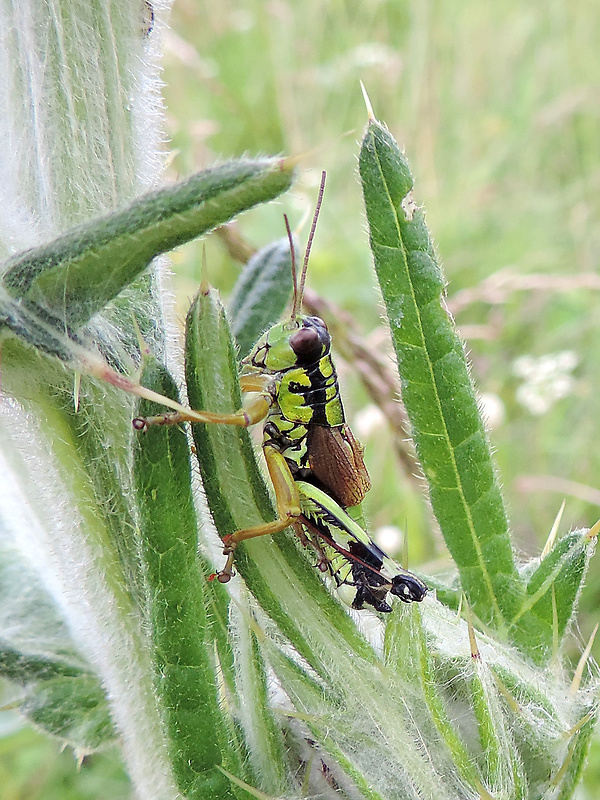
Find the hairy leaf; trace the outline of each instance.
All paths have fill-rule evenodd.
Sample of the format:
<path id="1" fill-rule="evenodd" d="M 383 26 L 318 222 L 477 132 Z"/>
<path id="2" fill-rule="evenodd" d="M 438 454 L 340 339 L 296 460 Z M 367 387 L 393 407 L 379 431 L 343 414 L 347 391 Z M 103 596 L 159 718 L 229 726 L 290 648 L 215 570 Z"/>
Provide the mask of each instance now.
<path id="1" fill-rule="evenodd" d="M 140 510 L 140 538 L 147 579 L 147 613 L 149 617 L 155 688 L 166 741 L 176 779 L 183 795 L 196 798 L 226 794 L 227 781 L 216 767 L 222 760 L 218 739 L 213 733 L 221 723 L 215 672 L 209 657 L 211 644 L 207 637 L 204 589 L 209 569 L 202 569 L 197 557 L 197 526 L 191 492 L 189 452 L 185 433 L 179 426 L 152 427 L 137 437 L 135 451 L 135 472 Z M 176 393 L 169 375 L 150 363 L 144 371 L 143 380 L 148 387 L 173 397 Z M 139 410 L 143 416 L 157 409 L 143 400 Z"/>
<path id="2" fill-rule="evenodd" d="M 591 541 L 586 531 L 573 531 L 560 539 L 529 576 L 522 608 L 513 621 L 510 631 L 511 637 L 517 646 L 537 663 L 542 664 L 548 660 L 563 640 L 571 622 L 590 558 L 595 548 L 595 541 Z"/>
<path id="3" fill-rule="evenodd" d="M 273 198 L 289 187 L 293 169 L 283 158 L 234 161 L 199 173 L 178 184 L 143 195 L 125 208 L 72 229 L 51 243 L 15 256 L 3 265 L 3 283 L 8 292 L 25 303 L 38 308 L 60 328 L 76 329 L 84 324 L 142 272 L 155 256 L 195 238 L 252 206 Z"/>
<path id="4" fill-rule="evenodd" d="M 279 320 L 290 298 L 292 290 L 290 249 L 287 238 L 272 243 L 255 253 L 245 266 L 237 281 L 228 305 L 228 313 L 231 320 L 231 329 L 238 346 L 240 357 L 244 358 L 262 333 Z"/>
<path id="5" fill-rule="evenodd" d="M 432 506 L 447 544 L 459 570 L 463 588 L 476 614 L 487 623 L 503 630 L 518 609 L 522 588 L 512 554 L 506 515 L 488 443 L 462 345 L 443 302 L 444 282 L 422 212 L 414 203 L 412 195 L 413 182 L 408 163 L 390 133 L 376 121 L 371 121 L 363 140 L 359 162 L 374 261 L 389 320 L 401 379 L 403 401 L 410 419 L 417 452 L 428 484 Z"/>

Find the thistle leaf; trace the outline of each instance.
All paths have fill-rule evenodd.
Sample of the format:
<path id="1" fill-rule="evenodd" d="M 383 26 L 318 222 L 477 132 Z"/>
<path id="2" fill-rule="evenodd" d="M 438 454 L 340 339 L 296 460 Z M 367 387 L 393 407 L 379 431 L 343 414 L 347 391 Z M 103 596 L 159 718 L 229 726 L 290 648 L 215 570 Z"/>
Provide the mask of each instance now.
<path id="1" fill-rule="evenodd" d="M 146 608 L 149 619 L 155 692 L 174 775 L 182 794 L 192 797 L 209 797 L 226 793 L 227 781 L 217 767 L 223 760 L 215 730 L 222 724 L 214 668 L 209 657 L 211 645 L 208 639 L 204 589 L 208 575 L 208 567 L 202 568 L 197 556 L 197 526 L 191 490 L 189 451 L 185 432 L 177 426 L 153 427 L 136 438 L 134 470 L 140 510 L 140 540 L 147 584 Z M 143 381 L 146 386 L 176 399 L 175 385 L 165 371 L 150 363 L 144 370 Z M 143 400 L 138 411 L 144 416 L 154 413 L 157 408 Z"/>
<path id="2" fill-rule="evenodd" d="M 511 638 L 522 652 L 526 653 L 538 664 L 545 664 L 564 639 L 574 614 L 589 562 L 595 548 L 595 540 L 590 541 L 587 531 L 577 530 L 566 535 L 556 542 L 553 548 L 542 560 L 535 570 L 528 575 L 526 591 L 522 607 L 513 620 L 510 630 Z"/>
<path id="3" fill-rule="evenodd" d="M 232 320 L 231 329 L 237 343 L 241 358 L 246 356 L 261 334 L 279 320 L 291 296 L 292 291 L 290 247 L 287 238 L 271 243 L 254 254 L 245 265 L 236 283 L 228 305 L 228 316 Z"/>
<path id="4" fill-rule="evenodd" d="M 389 319 L 401 380 L 403 401 L 409 416 L 417 451 L 428 484 L 432 506 L 449 549 L 459 569 L 462 585 L 473 610 L 486 623 L 503 631 L 518 608 L 523 589 L 512 554 L 507 520 L 486 434 L 479 410 L 463 347 L 443 302 L 444 282 L 422 212 L 414 203 L 412 195 L 413 182 L 408 163 L 388 130 L 375 120 L 370 122 L 361 147 L 359 164 L 375 266 Z"/>
<path id="5" fill-rule="evenodd" d="M 8 260 L 2 268 L 4 288 L 14 297 L 40 310 L 43 316 L 51 320 L 61 329 L 77 329 L 83 325 L 141 273 L 155 256 L 172 249 L 227 221 L 242 211 L 276 196 L 289 187 L 293 168 L 283 159 L 235 160 L 200 173 L 178 184 L 143 195 L 121 210 L 93 220 L 69 231 L 45 246 L 26 251 Z"/>

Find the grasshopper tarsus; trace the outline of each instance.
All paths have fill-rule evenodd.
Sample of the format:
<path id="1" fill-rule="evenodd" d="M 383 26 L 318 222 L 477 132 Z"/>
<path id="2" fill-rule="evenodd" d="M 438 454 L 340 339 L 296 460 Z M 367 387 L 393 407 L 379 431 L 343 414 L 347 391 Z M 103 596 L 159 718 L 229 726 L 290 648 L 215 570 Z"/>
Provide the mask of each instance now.
<path id="1" fill-rule="evenodd" d="M 223 570 L 222 571 L 213 573 L 208 576 L 208 581 L 213 582 L 211 581 L 217 580 L 218 582 L 223 584 L 229 582 L 235 574 L 232 570 L 229 574 Z"/>
<path id="2" fill-rule="evenodd" d="M 185 419 L 180 412 L 168 412 L 163 414 L 144 417 L 137 417 L 132 420 L 132 426 L 136 431 L 144 433 L 148 431 L 150 427 L 157 426 L 161 426 L 177 424 Z"/>

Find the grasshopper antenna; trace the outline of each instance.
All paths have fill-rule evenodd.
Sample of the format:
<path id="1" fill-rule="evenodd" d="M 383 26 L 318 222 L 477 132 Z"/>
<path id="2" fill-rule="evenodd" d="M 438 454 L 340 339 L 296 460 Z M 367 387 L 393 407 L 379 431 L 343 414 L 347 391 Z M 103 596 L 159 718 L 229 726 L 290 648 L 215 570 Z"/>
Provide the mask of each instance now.
<path id="1" fill-rule="evenodd" d="M 294 277 L 294 301 L 292 311 L 292 320 L 294 320 L 299 313 L 302 302 L 309 258 L 323 197 L 327 172 L 323 171 L 322 173 L 318 197 L 304 257 L 302 269 L 298 287 L 296 284 L 296 276 L 295 261 L 292 250 L 292 266 Z"/>

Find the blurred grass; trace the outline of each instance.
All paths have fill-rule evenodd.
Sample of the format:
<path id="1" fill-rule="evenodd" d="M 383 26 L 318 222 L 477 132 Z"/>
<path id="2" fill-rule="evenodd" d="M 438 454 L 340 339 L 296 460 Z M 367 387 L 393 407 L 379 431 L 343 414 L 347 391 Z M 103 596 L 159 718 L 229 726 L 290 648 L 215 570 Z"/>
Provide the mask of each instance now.
<path id="1" fill-rule="evenodd" d="M 283 235 L 283 210 L 296 222 L 314 205 L 320 169 L 328 170 L 328 183 L 310 267 L 309 284 L 355 316 L 357 329 L 368 336 L 379 323 L 379 305 L 371 268 L 356 166 L 358 144 L 366 118 L 358 80 L 364 81 L 376 112 L 406 149 L 416 180 L 417 201 L 425 206 L 447 277 L 451 304 L 461 290 L 478 290 L 495 272 L 511 271 L 502 292 L 496 287 L 457 307 L 457 323 L 465 330 L 478 389 L 501 399 L 505 419 L 491 431 L 518 547 L 529 554 L 539 552 L 564 496 L 567 502 L 560 531 L 593 524 L 600 515 L 600 449 L 596 446 L 600 413 L 600 323 L 599 306 L 600 200 L 600 6 L 590 0 L 489 4 L 473 0 L 404 2 L 380 0 L 317 2 L 176 0 L 166 45 L 165 94 L 174 158 L 169 171 L 182 176 L 215 160 L 245 153 L 286 153 L 303 156 L 297 188 L 279 203 L 248 213 L 240 222 L 241 233 L 256 247 Z M 109 757 L 95 757 L 77 773 L 72 758 L 30 732 L 20 730 L 0 742 L 1 799 L 125 798 L 127 785 Z M 412 563 L 444 557 L 418 489 L 394 461 L 385 427 L 377 427 L 364 438 L 374 486 L 366 506 L 373 525 L 394 524 L 408 531 Z M 536 357 L 565 350 L 578 354 L 571 393 L 536 417 L 517 401 L 513 360 L 527 353 Z M 175 286 L 181 319 L 199 281 L 201 246 L 194 244 L 175 254 Z M 238 271 L 216 236 L 206 244 L 210 279 L 227 294 Z M 598 618 L 600 563 L 592 562 L 580 618 L 581 640 L 586 640 Z M 367 401 L 351 366 L 340 365 L 351 419 Z M 598 797 L 600 745 L 594 743 L 582 797 Z M 33 761 L 18 765 L 22 783 L 7 766 L 28 743 Z M 515 276 L 538 274 L 536 289 L 518 290 Z M 552 288 L 556 276 L 567 278 L 567 288 Z"/>

